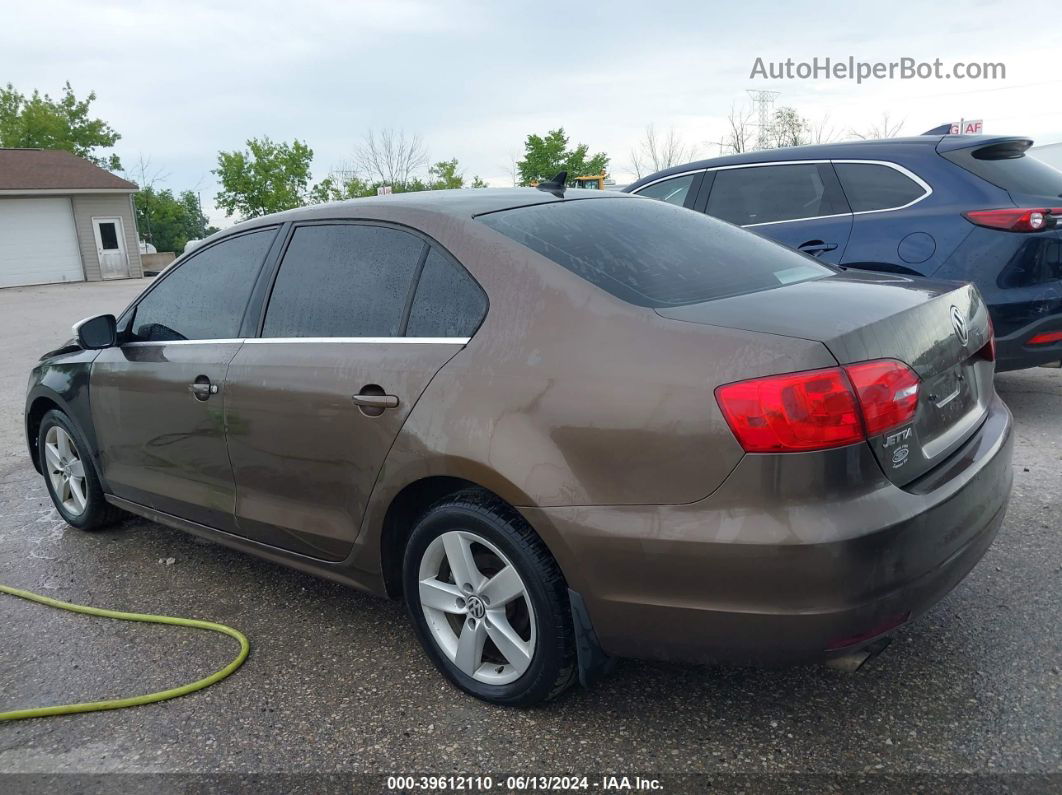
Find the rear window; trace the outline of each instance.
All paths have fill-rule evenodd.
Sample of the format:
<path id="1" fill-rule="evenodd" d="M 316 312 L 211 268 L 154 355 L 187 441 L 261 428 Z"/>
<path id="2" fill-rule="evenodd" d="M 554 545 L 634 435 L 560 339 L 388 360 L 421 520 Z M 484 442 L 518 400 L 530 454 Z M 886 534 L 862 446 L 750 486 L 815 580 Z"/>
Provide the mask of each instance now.
<path id="1" fill-rule="evenodd" d="M 478 220 L 502 234 L 544 256 L 622 300 L 638 306 L 658 308 L 701 302 L 829 276 L 835 272 L 811 258 L 715 219 L 658 200 L 618 199 L 572 200 L 508 210 L 479 216 Z"/>
<path id="2" fill-rule="evenodd" d="M 926 194 L 926 189 L 898 170 L 890 166 L 875 164 L 849 163 L 836 163 L 835 168 L 853 212 L 866 212 L 900 208 L 911 204 Z"/>
<path id="3" fill-rule="evenodd" d="M 709 215 L 740 225 L 764 224 L 790 220 L 815 218 L 848 212 L 848 207 L 826 164 L 789 164 L 726 169 L 717 172 L 706 210 Z"/>
<path id="4" fill-rule="evenodd" d="M 1062 172 L 1012 146 L 1008 147 L 997 145 L 974 150 L 966 149 L 941 153 L 945 158 L 998 187 L 1012 193 L 1035 195 L 1054 198 L 1062 197 Z"/>

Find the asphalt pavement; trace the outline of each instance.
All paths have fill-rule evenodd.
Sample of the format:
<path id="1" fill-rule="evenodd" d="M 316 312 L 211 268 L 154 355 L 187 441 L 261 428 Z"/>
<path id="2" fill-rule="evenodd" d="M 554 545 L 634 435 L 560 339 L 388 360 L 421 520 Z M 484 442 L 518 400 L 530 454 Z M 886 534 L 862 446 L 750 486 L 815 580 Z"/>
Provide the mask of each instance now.
<path id="1" fill-rule="evenodd" d="M 1015 488 L 1004 528 L 984 560 L 958 588 L 926 616 L 898 632 L 892 645 L 854 674 L 813 666 L 765 670 L 621 661 L 615 672 L 590 690 L 576 689 L 547 706 L 524 711 L 482 704 L 447 685 L 420 652 L 402 607 L 250 557 L 135 517 L 106 532 L 82 533 L 59 520 L 26 453 L 21 422 L 26 376 L 37 356 L 69 337 L 69 323 L 96 312 L 120 310 L 147 281 L 0 289 L 0 582 L 99 607 L 212 619 L 238 627 L 252 640 L 251 657 L 233 677 L 196 695 L 134 709 L 0 724 L 0 772 L 124 772 L 621 773 L 940 773 L 1062 772 L 1062 371 L 1044 369 L 1000 375 L 996 385 L 1016 417 Z M 233 641 L 209 632 L 90 619 L 0 595 L 0 710 L 158 690 L 199 677 L 225 664 L 236 653 Z"/>

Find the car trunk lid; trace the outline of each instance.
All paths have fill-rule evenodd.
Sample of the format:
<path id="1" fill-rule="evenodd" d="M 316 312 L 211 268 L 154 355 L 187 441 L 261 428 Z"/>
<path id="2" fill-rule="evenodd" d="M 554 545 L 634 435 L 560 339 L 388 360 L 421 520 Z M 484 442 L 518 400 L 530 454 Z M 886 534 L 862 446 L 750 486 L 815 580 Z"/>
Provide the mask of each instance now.
<path id="1" fill-rule="evenodd" d="M 887 476 L 900 486 L 910 482 L 949 457 L 981 424 L 993 395 L 993 366 L 983 352 L 991 334 L 987 310 L 975 287 L 885 274 L 851 271 L 825 278 L 729 298 L 657 310 L 660 315 L 673 319 L 821 341 L 842 365 L 877 359 L 896 359 L 911 367 L 920 379 L 918 408 L 913 420 L 867 440 Z"/>

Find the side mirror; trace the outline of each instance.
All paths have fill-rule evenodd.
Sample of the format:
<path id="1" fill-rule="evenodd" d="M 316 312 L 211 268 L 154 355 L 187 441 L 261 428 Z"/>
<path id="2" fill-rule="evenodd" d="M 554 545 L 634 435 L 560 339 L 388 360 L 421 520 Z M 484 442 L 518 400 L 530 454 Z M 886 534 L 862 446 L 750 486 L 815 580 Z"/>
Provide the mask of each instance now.
<path id="1" fill-rule="evenodd" d="M 110 314 L 105 314 L 84 319 L 73 326 L 72 330 L 80 347 L 87 350 L 94 350 L 115 346 L 117 339 L 116 317 Z"/>

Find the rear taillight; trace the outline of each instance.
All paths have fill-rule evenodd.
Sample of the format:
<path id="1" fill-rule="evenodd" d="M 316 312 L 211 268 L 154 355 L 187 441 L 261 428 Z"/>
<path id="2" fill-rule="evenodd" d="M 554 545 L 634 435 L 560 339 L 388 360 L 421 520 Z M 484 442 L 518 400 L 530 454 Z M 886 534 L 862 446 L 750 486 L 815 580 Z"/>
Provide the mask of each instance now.
<path id="1" fill-rule="evenodd" d="M 859 442 L 911 420 L 917 411 L 918 378 L 905 364 L 892 360 L 877 360 L 847 366 L 758 378 L 722 386 L 716 389 L 717 401 L 732 431 L 747 453 L 797 452 L 834 448 Z"/>
<path id="2" fill-rule="evenodd" d="M 977 352 L 981 357 L 989 361 L 995 361 L 996 355 L 996 343 L 994 331 L 994 325 L 989 315 L 988 322 L 988 340 L 982 348 Z"/>
<path id="3" fill-rule="evenodd" d="M 963 216 L 972 223 L 984 227 L 1016 232 L 1038 232 L 1053 228 L 1057 225 L 1058 216 L 1062 216 L 1062 208 L 1006 208 L 998 209 L 964 212 Z"/>
<path id="4" fill-rule="evenodd" d="M 716 391 L 717 400 L 731 428 L 747 452 L 785 452 L 814 450 L 846 445 L 861 441 L 864 437 L 855 397 L 839 367 L 749 380 L 719 387 Z"/>
<path id="5" fill-rule="evenodd" d="M 867 436 L 873 437 L 909 421 L 914 417 L 917 408 L 919 380 L 916 374 L 906 365 L 894 360 L 881 360 L 849 365 L 844 368 L 857 394 L 865 425 Z"/>
<path id="6" fill-rule="evenodd" d="M 1055 331 L 1036 334 L 1028 340 L 1026 344 L 1031 345 L 1043 345 L 1050 344 L 1062 341 L 1062 331 Z"/>

